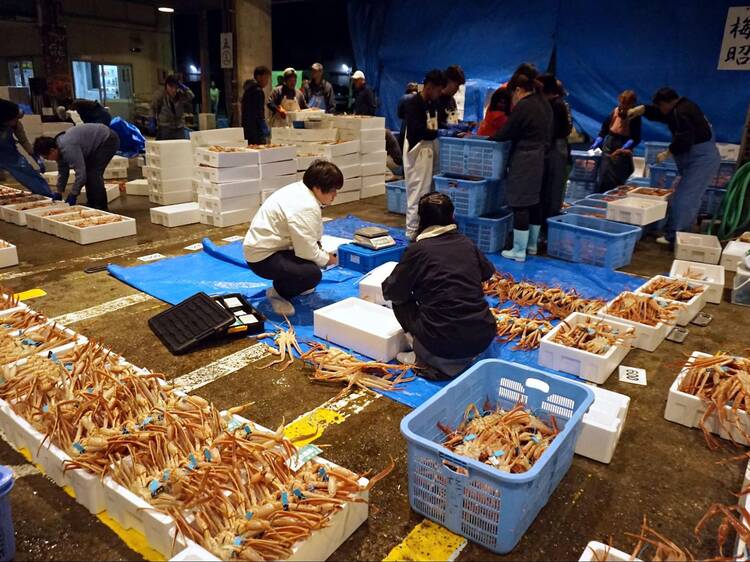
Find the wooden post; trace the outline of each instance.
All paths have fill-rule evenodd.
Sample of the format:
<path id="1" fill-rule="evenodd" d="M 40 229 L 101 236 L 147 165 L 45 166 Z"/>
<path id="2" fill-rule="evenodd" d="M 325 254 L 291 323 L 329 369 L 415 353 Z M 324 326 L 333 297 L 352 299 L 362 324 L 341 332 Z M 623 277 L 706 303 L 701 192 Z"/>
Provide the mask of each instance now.
<path id="1" fill-rule="evenodd" d="M 210 67 L 208 43 L 208 28 L 207 11 L 203 8 L 200 12 L 199 21 L 200 64 L 201 74 L 201 113 L 209 113 L 211 107 L 209 94 L 209 90 L 211 78 Z"/>

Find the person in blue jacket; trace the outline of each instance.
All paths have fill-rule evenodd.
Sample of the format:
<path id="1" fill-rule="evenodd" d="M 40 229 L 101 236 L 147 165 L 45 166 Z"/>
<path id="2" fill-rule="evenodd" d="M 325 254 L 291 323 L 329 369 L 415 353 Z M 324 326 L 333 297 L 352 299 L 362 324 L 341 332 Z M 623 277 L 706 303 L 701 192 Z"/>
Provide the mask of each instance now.
<path id="1" fill-rule="evenodd" d="M 658 243 L 673 246 L 678 231 L 691 231 L 696 222 L 702 199 L 711 179 L 718 173 L 721 159 L 714 138 L 712 127 L 699 106 L 691 100 L 681 96 L 672 88 L 663 87 L 654 94 L 651 105 L 642 105 L 629 110 L 628 119 L 643 115 L 647 119 L 667 124 L 672 135 L 672 141 L 667 150 L 658 154 L 656 159 L 659 164 L 673 156 L 681 179 L 670 202 L 665 234 L 657 239 Z"/>
<path id="2" fill-rule="evenodd" d="M 23 113 L 17 104 L 8 100 L 0 99 L 0 169 L 8 171 L 18 182 L 29 189 L 33 193 L 50 197 L 53 195 L 45 178 L 40 174 L 46 171 L 41 157 L 37 157 L 36 161 L 39 166 L 39 171 L 33 168 L 27 160 L 19 151 L 17 145 L 21 145 L 28 154 L 33 157 L 34 153 L 21 121 Z"/>

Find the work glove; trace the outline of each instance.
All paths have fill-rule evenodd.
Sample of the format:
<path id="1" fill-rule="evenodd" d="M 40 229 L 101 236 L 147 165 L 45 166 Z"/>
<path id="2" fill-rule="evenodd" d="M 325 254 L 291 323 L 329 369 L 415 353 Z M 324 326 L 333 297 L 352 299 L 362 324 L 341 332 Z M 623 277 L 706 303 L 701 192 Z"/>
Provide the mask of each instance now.
<path id="1" fill-rule="evenodd" d="M 46 167 L 44 163 L 44 161 L 42 157 L 36 157 L 36 162 L 39 168 L 39 172 L 43 174 L 44 173 L 46 172 Z"/>
<path id="2" fill-rule="evenodd" d="M 282 107 L 280 105 L 277 109 L 278 114 L 282 117 L 286 118 L 287 114 L 286 110 Z"/>
<path id="3" fill-rule="evenodd" d="M 51 199 L 54 201 L 60 201 L 62 200 L 62 196 L 63 194 L 59 192 L 56 192 L 52 194 Z"/>
<path id="4" fill-rule="evenodd" d="M 628 119 L 632 119 L 644 115 L 646 109 L 644 105 L 640 105 L 628 110 L 627 117 Z"/>
<path id="5" fill-rule="evenodd" d="M 671 157 L 671 152 L 668 150 L 664 150 L 666 151 L 661 152 L 656 155 L 656 161 L 657 163 L 661 163 L 665 161 L 669 158 Z"/>
<path id="6" fill-rule="evenodd" d="M 66 203 L 72 206 L 76 205 L 77 200 L 77 196 L 76 195 L 71 193 L 65 200 Z"/>
<path id="7" fill-rule="evenodd" d="M 632 146 L 634 145 L 634 141 L 631 139 L 630 139 L 623 145 L 622 150 L 631 150 Z"/>
<path id="8" fill-rule="evenodd" d="M 597 136 L 596 138 L 590 147 L 589 150 L 594 150 L 602 145 L 604 139 L 600 136 Z"/>

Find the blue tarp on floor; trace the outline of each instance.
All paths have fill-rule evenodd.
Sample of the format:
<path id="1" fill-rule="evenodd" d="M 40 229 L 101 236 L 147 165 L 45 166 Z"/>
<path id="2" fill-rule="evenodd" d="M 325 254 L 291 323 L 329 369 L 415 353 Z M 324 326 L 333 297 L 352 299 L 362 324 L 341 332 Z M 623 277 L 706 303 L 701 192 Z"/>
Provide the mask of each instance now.
<path id="1" fill-rule="evenodd" d="M 219 246 L 205 239 L 204 251 L 127 268 L 114 265 L 109 266 L 110 273 L 127 284 L 171 304 L 176 304 L 200 291 L 210 294 L 222 294 L 238 292 L 243 294 L 273 322 L 280 324 L 283 319 L 274 314 L 262 294 L 271 283 L 251 273 L 242 258 L 241 242 Z M 611 298 L 623 290 L 634 289 L 642 283 L 642 279 L 623 273 L 581 264 L 575 264 L 547 258 L 531 258 L 525 263 L 510 262 L 497 255 L 489 255 L 499 271 L 510 273 L 517 279 L 525 279 L 565 288 L 576 288 L 585 298 Z M 292 318 L 299 342 L 322 341 L 313 336 L 313 311 L 348 297 L 358 296 L 358 284 L 363 274 L 343 268 L 335 268 L 324 272 L 324 280 L 312 294 L 295 299 L 296 315 Z M 418 377 L 412 383 L 406 383 L 404 391 L 384 394 L 411 407 L 417 407 L 446 383 L 434 383 Z M 537 367 L 538 352 L 513 351 L 515 343 L 507 344 L 493 344 L 483 356 L 500 358 Z M 367 224 L 353 216 L 325 223 L 325 233 L 350 238 L 356 229 Z M 397 237 L 403 237 L 403 231 L 392 229 Z"/>

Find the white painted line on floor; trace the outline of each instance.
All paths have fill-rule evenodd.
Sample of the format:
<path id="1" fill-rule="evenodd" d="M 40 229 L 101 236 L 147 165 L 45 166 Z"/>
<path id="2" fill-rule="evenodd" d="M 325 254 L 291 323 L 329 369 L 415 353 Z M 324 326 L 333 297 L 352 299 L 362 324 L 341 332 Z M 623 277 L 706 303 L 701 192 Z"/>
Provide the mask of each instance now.
<path id="1" fill-rule="evenodd" d="M 258 360 L 269 355 L 268 346 L 263 343 L 256 343 L 250 346 L 195 370 L 172 380 L 169 382 L 178 386 L 186 392 L 191 392 L 209 384 L 223 377 L 241 369 Z"/>
<path id="2" fill-rule="evenodd" d="M 53 318 L 54 321 L 65 325 L 93 318 L 139 303 L 154 299 L 150 296 L 144 293 L 137 293 L 116 299 L 88 308 L 78 311 L 66 314 Z"/>
<path id="3" fill-rule="evenodd" d="M 14 479 L 18 479 L 27 476 L 41 474 L 39 470 L 32 464 L 23 464 L 21 465 L 13 465 L 8 468 L 12 469 L 14 475 Z"/>

